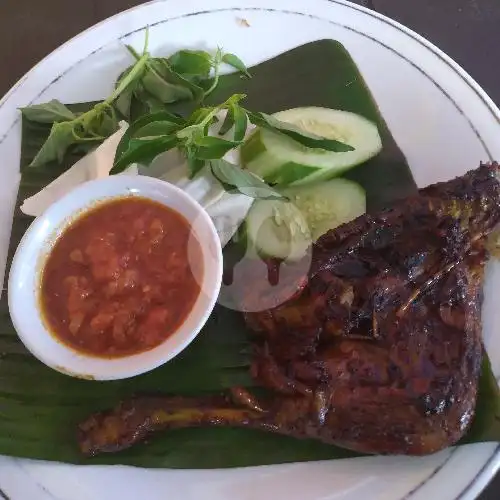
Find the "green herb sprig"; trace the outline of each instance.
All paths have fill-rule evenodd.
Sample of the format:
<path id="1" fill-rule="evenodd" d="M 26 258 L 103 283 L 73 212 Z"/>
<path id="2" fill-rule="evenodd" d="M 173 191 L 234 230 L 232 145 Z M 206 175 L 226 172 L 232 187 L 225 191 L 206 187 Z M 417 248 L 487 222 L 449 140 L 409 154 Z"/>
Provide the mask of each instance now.
<path id="1" fill-rule="evenodd" d="M 132 82 L 116 101 L 116 106 L 120 113 L 128 120 L 133 115 L 142 115 L 163 110 L 166 105 L 181 101 L 193 101 L 195 105 L 200 105 L 203 101 L 218 85 L 221 64 L 228 64 L 250 78 L 248 71 L 242 61 L 233 54 L 223 52 L 219 47 L 214 55 L 202 50 L 191 50 L 183 49 L 166 58 L 158 57 L 148 57 L 143 77 Z M 134 65 L 124 71 L 118 80 L 117 85 L 132 72 Z M 125 46 L 138 63 L 141 57 L 131 46 Z M 135 113 L 131 112 L 135 107 Z"/>
<path id="2" fill-rule="evenodd" d="M 160 154 L 176 148 L 186 157 L 191 178 L 207 166 L 226 190 L 236 190 L 243 194 L 256 198 L 282 198 L 283 196 L 257 176 L 225 160 L 226 153 L 242 145 L 250 123 L 288 137 L 309 148 L 318 148 L 329 151 L 342 152 L 354 150 L 351 146 L 338 141 L 311 134 L 291 124 L 282 122 L 271 116 L 264 113 L 252 112 L 242 107 L 239 103 L 245 98 L 245 94 L 235 94 L 218 106 L 199 108 L 186 119 L 165 111 L 147 115 L 134 122 L 127 130 L 118 146 L 111 174 L 119 173 L 133 163 L 148 165 Z M 217 115 L 224 109 L 227 113 L 219 131 L 219 136 L 209 135 L 210 126 L 218 119 Z M 232 138 L 222 138 L 221 135 L 226 135 L 233 129 Z"/>
<path id="3" fill-rule="evenodd" d="M 56 100 L 43 104 L 29 106 L 21 109 L 25 118 L 31 121 L 43 123 L 53 123 L 49 136 L 31 163 L 29 167 L 37 167 L 55 160 L 62 162 L 64 156 L 70 146 L 87 142 L 98 144 L 103 141 L 118 129 L 118 120 L 113 103 L 133 82 L 140 79 L 144 73 L 148 57 L 148 32 L 146 36 L 143 52 L 135 64 L 117 86 L 111 95 L 102 102 L 98 103 L 87 112 L 78 114 L 72 112 L 68 107 Z"/>
<path id="4" fill-rule="evenodd" d="M 29 166 L 38 167 L 53 161 L 61 162 L 69 148 L 78 145 L 86 150 L 101 143 L 118 129 L 120 117 L 130 121 L 133 107 L 136 111 L 135 117 L 165 110 L 166 106 L 179 101 L 191 101 L 200 106 L 205 96 L 215 89 L 218 83 L 221 64 L 228 64 L 249 77 L 249 73 L 242 61 L 235 54 L 225 53 L 219 48 L 214 55 L 202 50 L 180 50 L 167 58 L 151 57 L 148 51 L 149 34 L 147 30 L 144 45 L 141 55 L 130 45 L 125 46 L 135 60 L 134 64 L 121 73 L 117 81 L 113 92 L 109 97 L 84 113 L 75 113 L 62 103 L 57 100 L 21 108 L 22 115 L 29 121 L 52 125 L 49 136 Z"/>

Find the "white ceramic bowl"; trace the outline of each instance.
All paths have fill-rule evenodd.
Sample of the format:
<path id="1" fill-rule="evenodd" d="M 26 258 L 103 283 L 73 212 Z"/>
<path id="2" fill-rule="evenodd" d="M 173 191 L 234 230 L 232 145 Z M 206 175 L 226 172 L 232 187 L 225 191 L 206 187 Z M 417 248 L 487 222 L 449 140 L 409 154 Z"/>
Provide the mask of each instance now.
<path id="1" fill-rule="evenodd" d="M 222 249 L 214 224 L 203 208 L 192 198 L 179 188 L 164 181 L 147 177 L 120 175 L 84 183 L 53 204 L 32 223 L 17 248 L 9 275 L 8 294 L 10 315 L 19 337 L 32 354 L 48 366 L 65 374 L 86 379 L 107 380 L 127 378 L 149 371 L 165 363 L 177 355 L 191 343 L 206 322 L 213 309 L 220 290 L 222 275 Z M 123 196 L 141 196 L 161 203 L 178 211 L 190 222 L 195 236 L 201 244 L 203 263 L 203 275 L 200 279 L 200 294 L 187 318 L 179 328 L 160 345 L 146 352 L 120 358 L 106 359 L 94 357 L 80 353 L 56 340 L 45 327 L 40 313 L 38 295 L 43 263 L 54 242 L 75 216 L 99 202 Z"/>

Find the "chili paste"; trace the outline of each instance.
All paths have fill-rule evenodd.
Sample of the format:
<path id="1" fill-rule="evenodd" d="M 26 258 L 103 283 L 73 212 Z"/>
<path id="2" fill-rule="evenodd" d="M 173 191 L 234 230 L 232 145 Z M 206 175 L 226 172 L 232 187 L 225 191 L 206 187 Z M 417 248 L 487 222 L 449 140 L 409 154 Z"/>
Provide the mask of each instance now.
<path id="1" fill-rule="evenodd" d="M 190 223 L 178 212 L 152 200 L 134 196 L 105 202 L 91 209 L 68 226 L 55 243 L 43 268 L 40 292 L 40 304 L 45 321 L 53 336 L 78 351 L 99 357 L 122 357 L 155 348 L 175 332 L 189 314 L 200 293 L 199 283 L 203 271 L 201 246 L 192 233 Z"/>

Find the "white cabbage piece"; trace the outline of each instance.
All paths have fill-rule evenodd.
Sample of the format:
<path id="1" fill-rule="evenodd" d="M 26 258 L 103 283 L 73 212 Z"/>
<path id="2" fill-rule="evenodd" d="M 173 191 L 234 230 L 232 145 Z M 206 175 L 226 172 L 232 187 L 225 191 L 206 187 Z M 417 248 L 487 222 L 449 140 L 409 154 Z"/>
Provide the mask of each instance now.
<path id="1" fill-rule="evenodd" d="M 69 169 L 40 191 L 24 201 L 21 207 L 21 211 L 27 215 L 35 216 L 36 217 L 43 213 L 50 205 L 65 195 L 74 188 L 83 183 L 92 180 L 107 177 L 112 166 L 117 146 L 128 126 L 125 122 L 120 122 L 120 129 L 108 138 L 92 152 L 82 158 L 78 161 Z M 131 165 L 124 173 L 131 175 L 138 174 L 137 166 Z"/>
<path id="2" fill-rule="evenodd" d="M 223 247 L 228 243 L 235 234 L 241 224 L 245 219 L 248 212 L 254 200 L 246 195 L 224 192 L 221 198 L 217 201 L 205 207 L 204 207 L 210 217 L 213 221 Z"/>

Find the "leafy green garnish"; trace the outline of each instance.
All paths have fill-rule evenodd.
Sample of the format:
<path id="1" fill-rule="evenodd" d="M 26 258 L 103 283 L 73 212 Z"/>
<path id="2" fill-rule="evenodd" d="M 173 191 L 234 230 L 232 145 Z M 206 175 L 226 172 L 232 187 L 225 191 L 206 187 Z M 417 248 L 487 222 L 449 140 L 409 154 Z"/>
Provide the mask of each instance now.
<path id="1" fill-rule="evenodd" d="M 73 133 L 73 124 L 70 122 L 56 122 L 52 127 L 49 136 L 29 166 L 38 166 L 54 159 L 61 162 L 69 146 L 75 143 L 75 137 Z"/>
<path id="2" fill-rule="evenodd" d="M 198 84 L 204 79 L 208 79 L 213 66 L 211 57 L 207 52 L 199 50 L 180 50 L 168 58 L 168 62 L 173 70 L 185 78 Z"/>
<path id="3" fill-rule="evenodd" d="M 87 112 L 75 115 L 60 102 L 54 100 L 49 103 L 27 107 L 22 110 L 23 114 L 32 121 L 46 123 L 50 123 L 49 116 L 55 117 L 49 136 L 31 163 L 29 167 L 37 167 L 55 160 L 61 162 L 66 152 L 70 146 L 87 142 L 99 143 L 103 141 L 118 129 L 118 119 L 112 104 L 131 86 L 135 84 L 142 77 L 146 67 L 146 62 L 149 56 L 147 51 L 148 41 L 148 32 L 146 37 L 142 55 L 138 58 L 134 66 L 122 76 L 112 94 L 105 100 L 97 104 Z"/>
<path id="4" fill-rule="evenodd" d="M 304 146 L 325 149 L 331 151 L 351 151 L 352 147 L 343 143 L 307 133 L 292 125 L 280 121 L 271 116 L 246 110 L 239 103 L 246 96 L 242 94 L 235 94 L 218 106 L 197 108 L 187 119 L 165 112 L 155 113 L 141 118 L 132 124 L 124 135 L 118 146 L 111 174 L 119 173 L 132 163 L 148 164 L 158 155 L 175 148 L 184 154 L 188 164 L 190 177 L 194 176 L 207 165 L 226 190 L 236 190 L 245 195 L 256 198 L 283 198 L 283 195 L 276 191 L 257 176 L 225 160 L 224 156 L 230 151 L 242 145 L 249 122 L 277 133 L 286 135 Z M 209 135 L 209 128 L 214 122 L 221 111 L 226 111 L 226 116 L 219 130 L 219 136 Z M 233 129 L 232 139 L 219 137 L 227 134 Z"/>
<path id="5" fill-rule="evenodd" d="M 135 60 L 134 64 L 122 72 L 117 81 L 113 93 L 107 99 L 85 112 L 76 114 L 56 99 L 45 104 L 31 106 L 21 109 L 27 120 L 42 123 L 52 123 L 51 133 L 29 166 L 39 166 L 55 160 L 61 162 L 69 147 L 80 147 L 88 151 L 89 146 L 100 143 L 118 129 L 118 113 L 130 120 L 135 102 L 139 102 L 142 110 L 141 117 L 132 123 L 119 144 L 111 173 L 121 172 L 132 163 L 147 165 L 158 155 L 177 147 L 185 156 L 191 177 L 195 175 L 207 164 L 216 178 L 225 186 L 255 197 L 283 197 L 258 177 L 224 160 L 225 154 L 241 145 L 245 137 L 249 122 L 287 136 L 307 147 L 325 149 L 331 151 L 349 151 L 353 148 L 338 141 L 327 139 L 307 133 L 292 125 L 281 122 L 271 116 L 246 110 L 239 104 L 244 95 L 236 94 L 220 105 L 213 107 L 198 107 L 186 120 L 166 111 L 164 106 L 181 101 L 193 101 L 200 106 L 204 98 L 218 86 L 221 64 L 228 64 L 250 78 L 246 65 L 235 54 L 225 53 L 219 47 L 214 55 L 202 50 L 181 50 L 167 58 L 151 57 L 148 51 L 148 32 L 141 55 L 128 44 L 127 49 Z M 226 110 L 226 117 L 220 128 L 219 135 L 226 135 L 233 129 L 233 139 L 218 137 L 209 134 L 209 127 L 218 120 L 217 115 L 222 110 Z"/>
<path id="6" fill-rule="evenodd" d="M 235 189 L 242 194 L 257 199 L 281 199 L 285 197 L 282 194 L 275 190 L 264 182 L 259 177 L 247 170 L 244 170 L 229 162 L 223 159 L 215 159 L 208 162 L 213 175 L 222 185 L 227 192 Z"/>
<path id="7" fill-rule="evenodd" d="M 184 125 L 185 120 L 172 114 L 167 111 L 162 111 L 145 116 L 137 120 L 127 129 L 117 147 L 115 155 L 115 162 L 111 173 L 123 171 L 126 167 L 132 163 L 138 162 L 146 164 L 153 160 L 155 156 L 170 149 L 161 149 L 167 147 L 172 134 L 180 127 Z M 155 153 L 158 149 L 159 153 Z"/>
<path id="8" fill-rule="evenodd" d="M 247 130 L 248 124 L 248 115 L 246 111 L 238 106 L 232 106 L 230 109 L 232 113 L 234 122 L 234 139 L 237 141 L 242 141 L 244 138 Z"/>
<path id="9" fill-rule="evenodd" d="M 218 134 L 222 136 L 227 134 L 235 124 L 234 112 L 232 107 L 230 107 L 227 111 L 225 118 L 219 130 Z"/>
<path id="10" fill-rule="evenodd" d="M 244 139 L 247 129 L 248 123 L 248 119 L 247 112 L 240 107 L 234 103 L 230 103 L 224 120 L 219 130 L 219 135 L 226 135 L 234 126 L 234 141 L 241 141 Z"/>
<path id="11" fill-rule="evenodd" d="M 231 66 L 236 69 L 242 73 L 248 78 L 252 77 L 251 76 L 247 68 L 241 59 L 236 56 L 235 54 L 229 53 L 225 53 L 222 57 L 222 62 Z"/>
<path id="12" fill-rule="evenodd" d="M 206 94 L 207 95 L 214 91 L 218 84 L 219 79 L 220 75 L 220 66 L 222 62 L 224 55 L 221 48 L 218 48 L 214 57 L 213 56 L 212 65 L 214 70 L 214 74 L 213 81 L 212 85 L 207 89 Z"/>
<path id="13" fill-rule="evenodd" d="M 72 119 L 65 121 L 55 121 L 52 126 L 49 136 L 29 166 L 32 167 L 37 167 L 55 160 L 61 162 L 69 147 L 75 145 L 81 145 L 86 143 L 99 144 L 117 130 L 118 126 L 118 121 L 112 106 L 108 102 L 98 103 L 98 104 L 88 112 L 79 115 Z"/>
<path id="14" fill-rule="evenodd" d="M 76 116 L 72 111 L 63 104 L 57 100 L 54 99 L 46 103 L 21 108 L 21 111 L 24 117 L 31 121 L 42 123 L 52 123 L 69 120 L 73 120 Z"/>
<path id="15" fill-rule="evenodd" d="M 182 101 L 192 101 L 199 106 L 206 95 L 214 90 L 218 83 L 220 67 L 223 63 L 228 64 L 249 76 L 246 68 L 242 61 L 233 54 L 225 54 L 219 48 L 214 55 L 202 50 L 181 50 L 167 58 L 151 57 L 148 51 L 148 30 L 146 36 L 143 50 L 141 54 L 128 44 L 126 48 L 135 60 L 134 64 L 123 71 L 117 80 L 113 94 L 84 113 L 75 114 L 59 101 L 53 100 L 47 103 L 29 106 L 21 109 L 25 118 L 33 122 L 53 124 L 49 137 L 31 163 L 30 167 L 37 167 L 55 160 L 61 162 L 69 147 L 89 149 L 89 145 L 98 145 L 118 129 L 119 115 L 130 121 L 135 108 L 134 116 L 140 116 L 163 111 L 167 105 Z M 210 159 L 214 156 L 215 144 L 209 146 L 200 144 L 200 155 Z M 159 134 L 158 125 L 155 130 L 144 131 L 144 140 L 152 138 Z M 143 143 L 134 141 L 139 152 L 147 150 Z M 162 129 L 162 136 L 168 133 L 168 125 L 162 124 L 167 127 Z M 151 155 L 145 154 L 142 158 L 144 162 Z M 166 146 L 172 141 L 159 141 Z M 218 152 L 224 148 L 219 143 Z"/>
<path id="16" fill-rule="evenodd" d="M 133 162 L 148 164 L 158 155 L 177 147 L 184 155 L 187 160 L 191 178 L 206 166 L 210 168 L 215 178 L 219 180 L 226 190 L 236 190 L 245 195 L 258 198 L 282 198 L 282 195 L 269 186 L 260 178 L 222 159 L 227 152 L 241 145 L 247 126 L 246 112 L 237 104 L 245 95 L 235 94 L 219 106 L 199 108 L 186 119 L 164 112 L 149 115 L 139 119 L 131 125 L 118 145 L 113 168 L 111 174 L 120 172 Z M 209 127 L 222 109 L 237 117 L 233 140 L 209 135 Z"/>
<path id="17" fill-rule="evenodd" d="M 193 91 L 186 85 L 171 82 L 173 74 L 164 60 L 156 58 L 148 61 L 146 70 L 142 80 L 142 84 L 145 90 L 162 103 L 166 104 L 178 101 L 193 99 L 194 95 Z"/>
<path id="18" fill-rule="evenodd" d="M 311 148 L 317 148 L 335 152 L 345 152 L 354 151 L 353 147 L 345 143 L 336 140 L 324 138 L 320 136 L 307 132 L 292 124 L 280 121 L 274 117 L 264 113 L 247 112 L 250 121 L 258 127 L 265 128 L 277 133 L 283 134 L 298 142 L 304 146 Z"/>
<path id="19" fill-rule="evenodd" d="M 122 99 L 125 103 L 120 103 L 120 111 L 127 119 L 131 117 L 131 110 L 134 101 L 144 114 L 154 112 L 171 103 L 182 101 L 193 101 L 199 105 L 203 102 L 204 98 L 214 90 L 218 84 L 221 64 L 229 64 L 249 77 L 248 71 L 242 61 L 233 54 L 226 54 L 219 47 L 214 54 L 201 50 L 180 50 L 167 58 L 149 58 L 146 64 L 146 70 L 142 79 L 135 87 L 130 89 L 129 95 Z M 132 48 L 126 46 L 137 61 L 140 57 Z M 130 70 L 129 67 L 123 74 Z"/>

